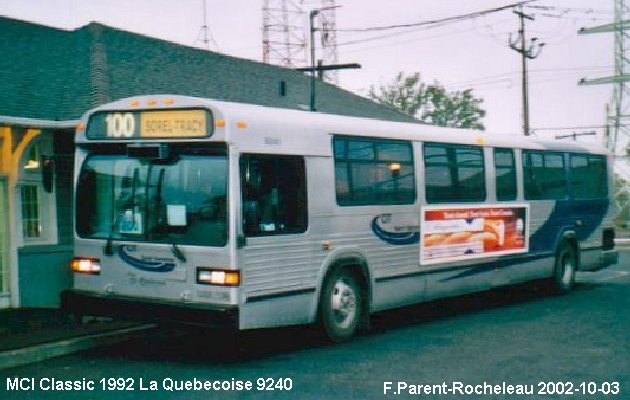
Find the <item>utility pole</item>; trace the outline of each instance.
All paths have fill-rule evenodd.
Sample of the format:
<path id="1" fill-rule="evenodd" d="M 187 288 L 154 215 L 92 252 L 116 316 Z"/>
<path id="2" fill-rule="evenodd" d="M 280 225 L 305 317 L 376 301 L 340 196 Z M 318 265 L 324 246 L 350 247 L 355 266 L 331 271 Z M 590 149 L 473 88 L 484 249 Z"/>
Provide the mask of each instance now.
<path id="1" fill-rule="evenodd" d="M 315 18 L 319 15 L 321 19 L 325 12 L 329 12 L 339 6 L 334 5 L 334 1 L 328 1 L 333 5 L 311 10 L 309 14 L 310 49 L 310 67 L 304 68 L 297 68 L 297 70 L 304 71 L 310 71 L 311 75 L 310 83 L 311 88 L 310 95 L 310 111 L 316 111 L 316 76 L 321 80 L 324 76 L 324 71 L 333 71 L 335 72 L 340 69 L 360 68 L 360 64 L 341 64 L 323 65 L 322 60 L 316 60 L 315 45 L 315 32 L 319 29 L 315 27 Z M 322 26 L 321 31 L 322 35 L 328 36 L 330 27 Z M 334 60 L 336 61 L 336 38 L 335 40 Z M 324 39 L 321 43 L 325 44 Z"/>
<path id="2" fill-rule="evenodd" d="M 521 54 L 522 60 L 522 91 L 523 113 L 523 133 L 526 137 L 530 134 L 529 121 L 529 109 L 527 59 L 533 59 L 539 56 L 545 43 L 538 43 L 537 38 L 531 38 L 529 46 L 526 45 L 525 20 L 534 20 L 533 16 L 523 13 L 522 6 L 517 10 L 512 11 L 520 18 L 520 27 L 518 33 L 518 38 L 514 40 L 510 37 L 509 44 L 510 48 Z"/>
<path id="3" fill-rule="evenodd" d="M 597 134 L 595 131 L 587 131 L 589 132 L 584 132 L 578 133 L 574 132 L 571 134 L 557 135 L 556 134 L 555 139 L 559 139 L 572 138 L 574 142 L 575 141 L 577 140 L 577 137 L 582 136 L 593 136 Z"/>
<path id="4" fill-rule="evenodd" d="M 316 72 L 315 59 L 315 44 L 314 40 L 315 36 L 315 30 L 314 21 L 315 17 L 319 14 L 319 10 L 315 9 L 310 11 L 309 16 L 310 42 L 310 48 L 311 68 L 312 68 L 310 81 L 311 85 L 310 98 L 310 111 L 316 111 L 315 100 L 316 96 L 315 91 L 315 76 Z"/>

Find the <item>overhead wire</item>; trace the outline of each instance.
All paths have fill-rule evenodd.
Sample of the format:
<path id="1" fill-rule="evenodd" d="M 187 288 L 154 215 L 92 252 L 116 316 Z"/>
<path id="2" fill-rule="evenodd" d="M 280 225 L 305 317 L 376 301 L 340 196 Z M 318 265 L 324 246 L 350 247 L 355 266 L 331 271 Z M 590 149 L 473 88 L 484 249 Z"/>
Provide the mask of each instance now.
<path id="1" fill-rule="evenodd" d="M 579 9 L 563 8 L 548 6 L 539 6 L 530 4 L 539 0 L 527 0 L 499 7 L 492 8 L 470 13 L 453 16 L 439 19 L 434 19 L 410 23 L 396 24 L 358 28 L 336 28 L 335 31 L 338 35 L 338 38 L 351 37 L 356 37 L 366 33 L 394 30 L 398 31 L 374 36 L 343 40 L 339 40 L 336 46 L 341 47 L 358 45 L 375 41 L 384 40 L 406 35 L 414 34 L 422 31 L 438 29 L 457 22 L 472 21 L 476 23 L 480 17 L 485 18 L 490 15 L 520 6 L 528 7 L 535 10 L 541 11 L 559 11 L 563 15 L 547 13 L 542 13 L 547 17 L 555 18 L 561 21 L 551 31 L 529 31 L 540 35 L 553 36 L 558 36 L 555 32 L 561 32 L 567 28 L 568 20 L 576 21 L 576 17 L 566 17 L 570 13 L 578 13 L 593 12 L 593 9 Z M 547 44 L 556 44 L 564 42 L 573 36 L 573 32 L 568 32 L 559 39 L 553 40 L 547 40 Z M 379 46 L 364 48 L 368 50 L 381 47 Z M 450 32 L 442 36 L 452 35 L 454 33 Z M 440 37 L 441 35 L 428 37 L 431 38 Z M 499 41 L 493 37 L 493 41 L 498 42 Z"/>
<path id="2" fill-rule="evenodd" d="M 508 33 L 515 30 L 506 28 L 497 32 L 497 27 L 511 20 L 507 19 L 490 20 L 490 17 L 501 11 L 512 9 L 519 5 L 530 7 L 533 12 L 542 19 L 556 19 L 557 23 L 550 30 L 527 30 L 531 33 L 556 39 L 549 40 L 545 39 L 546 43 L 556 44 L 564 42 L 575 35 L 575 30 L 570 28 L 582 20 L 606 20 L 609 14 L 607 11 L 595 12 L 591 9 L 534 8 L 533 1 L 515 3 L 505 6 L 446 18 L 429 20 L 408 24 L 398 24 L 361 28 L 336 29 L 339 38 L 353 38 L 342 42 L 337 45 L 348 47 L 383 40 L 388 43 L 367 47 L 363 46 L 350 50 L 344 50 L 344 54 L 370 50 L 387 46 L 389 47 L 410 42 L 414 42 L 470 32 L 471 31 L 488 36 L 501 46 L 505 46 Z M 483 91 L 498 89 L 504 90 L 505 86 L 516 87 L 521 75 L 521 71 L 515 71 L 469 81 L 443 85 L 450 90 L 459 90 L 483 87 Z M 612 66 L 595 66 L 558 69 L 531 70 L 530 84 L 535 85 L 541 85 L 551 81 L 563 81 L 576 79 L 576 75 L 586 72 L 611 70 Z M 472 28 L 456 29 L 429 36 L 422 34 L 428 31 L 440 30 L 453 24 L 472 21 Z M 385 33 L 367 37 L 360 37 L 367 33 L 381 33 Z M 414 35 L 414 37 L 401 40 L 396 39 L 408 35 Z"/>
<path id="3" fill-rule="evenodd" d="M 591 8 L 577 8 L 548 6 L 531 4 L 539 0 L 526 0 L 498 7 L 491 8 L 479 11 L 444 18 L 420 21 L 417 22 L 355 28 L 336 28 L 335 31 L 341 37 L 350 37 L 372 32 L 380 32 L 394 30 L 400 31 L 368 37 L 347 40 L 338 42 L 337 47 L 357 45 L 374 41 L 388 39 L 404 35 L 407 35 L 430 29 L 441 28 L 450 24 L 470 20 L 476 22 L 478 18 L 483 17 L 520 6 L 535 10 L 537 15 L 562 20 L 566 24 L 566 20 L 573 20 L 574 24 L 578 19 L 584 19 L 588 20 L 593 18 L 604 19 L 599 17 L 582 18 L 570 15 L 575 13 L 584 14 L 609 14 L 609 11 L 601 10 L 595 10 Z M 561 30 L 565 28 L 556 26 L 552 31 L 531 31 L 535 33 L 552 35 L 559 29 Z M 568 35 L 560 40 L 548 41 L 550 44 L 561 43 L 567 40 Z M 558 14 L 553 14 L 554 10 Z"/>
<path id="4" fill-rule="evenodd" d="M 564 7 L 545 5 L 532 5 L 528 4 L 523 6 L 526 8 L 547 11 L 551 11 L 556 10 L 554 11 L 572 12 L 583 13 L 590 14 L 588 13 L 599 14 L 607 14 L 611 15 L 614 14 L 614 10 L 604 10 L 591 8 L 569 7 Z"/>
<path id="5" fill-rule="evenodd" d="M 378 26 L 359 28 L 351 28 L 337 29 L 338 32 L 364 32 L 379 31 L 395 29 L 416 27 L 441 24 L 444 23 L 450 23 L 477 17 L 488 14 L 502 11 L 534 2 L 539 0 L 526 0 L 507 5 L 470 13 L 438 19 L 422 21 L 411 23 L 387 25 L 383 26 Z"/>
<path id="6" fill-rule="evenodd" d="M 442 25 L 433 25 L 430 27 L 419 27 L 414 29 L 401 32 L 397 32 L 375 36 L 370 37 L 361 39 L 351 40 L 344 42 L 338 43 L 337 46 L 344 46 L 360 44 L 384 39 L 411 34 L 447 25 L 446 23 Z"/>
<path id="7" fill-rule="evenodd" d="M 592 67 L 560 68 L 536 69 L 529 71 L 532 76 L 533 83 L 538 82 L 542 82 L 562 77 L 573 78 L 580 73 L 587 72 L 602 72 L 610 70 L 614 66 L 594 66 Z M 477 79 L 449 84 L 445 84 L 446 87 L 452 90 L 467 88 L 509 83 L 511 85 L 515 80 L 520 79 L 521 71 L 511 71 L 499 74 L 483 77 Z"/>
<path id="8" fill-rule="evenodd" d="M 366 33 L 405 29 L 401 32 L 394 32 L 360 39 L 350 40 L 345 42 L 337 43 L 338 47 L 343 46 L 359 44 L 377 40 L 381 40 L 417 32 L 424 30 L 438 28 L 457 22 L 472 20 L 479 17 L 513 8 L 517 6 L 534 2 L 539 0 L 527 0 L 507 5 L 483 10 L 465 14 L 438 19 L 428 20 L 411 23 L 399 24 L 358 28 L 335 28 L 336 33 Z"/>
<path id="9" fill-rule="evenodd" d="M 600 129 L 605 128 L 608 126 L 606 125 L 583 125 L 581 126 L 576 126 L 554 127 L 547 127 L 533 128 L 530 130 L 535 131 L 543 131 L 564 130 L 568 130 L 589 129 Z"/>
<path id="10" fill-rule="evenodd" d="M 391 40 L 385 43 L 367 47 L 361 47 L 350 50 L 344 50 L 344 54 L 360 53 L 364 51 L 377 49 L 385 47 L 393 47 L 413 42 L 416 43 L 416 42 L 440 38 L 470 32 L 475 28 L 466 28 L 464 29 L 457 29 L 442 33 L 438 34 L 434 34 L 429 36 L 425 36 L 409 38 L 392 42 Z"/>

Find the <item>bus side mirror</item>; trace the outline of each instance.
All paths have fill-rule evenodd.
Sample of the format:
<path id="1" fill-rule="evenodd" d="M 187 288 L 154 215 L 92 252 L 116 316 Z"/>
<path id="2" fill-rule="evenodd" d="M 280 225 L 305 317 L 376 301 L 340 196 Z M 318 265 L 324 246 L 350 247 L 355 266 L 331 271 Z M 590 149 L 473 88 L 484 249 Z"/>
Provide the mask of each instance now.
<path id="1" fill-rule="evenodd" d="M 54 184 L 54 162 L 53 158 L 46 156 L 42 156 L 42 182 L 44 190 L 48 193 L 52 193 Z"/>

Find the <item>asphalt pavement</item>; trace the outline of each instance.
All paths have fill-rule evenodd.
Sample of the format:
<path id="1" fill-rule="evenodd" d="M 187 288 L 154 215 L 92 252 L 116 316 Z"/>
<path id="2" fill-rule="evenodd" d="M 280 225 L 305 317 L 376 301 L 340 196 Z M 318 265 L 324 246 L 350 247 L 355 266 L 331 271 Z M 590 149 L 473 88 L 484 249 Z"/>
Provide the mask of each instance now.
<path id="1" fill-rule="evenodd" d="M 145 398 L 158 399 L 272 398 L 327 399 L 418 398 L 549 399 L 630 399 L 630 254 L 622 254 L 620 265 L 594 273 L 580 273 L 576 290 L 564 296 L 552 296 L 537 285 L 529 284 L 427 303 L 375 315 L 371 330 L 348 343 L 333 345 L 323 344 L 308 326 L 249 332 L 238 335 L 228 332 L 198 329 L 150 329 L 119 342 L 65 356 L 0 371 L 0 399 L 80 399 Z M 485 385 L 501 390 L 533 388 L 534 394 L 476 394 L 474 390 Z M 426 394 L 427 385 L 432 390 L 460 389 L 464 391 Z"/>

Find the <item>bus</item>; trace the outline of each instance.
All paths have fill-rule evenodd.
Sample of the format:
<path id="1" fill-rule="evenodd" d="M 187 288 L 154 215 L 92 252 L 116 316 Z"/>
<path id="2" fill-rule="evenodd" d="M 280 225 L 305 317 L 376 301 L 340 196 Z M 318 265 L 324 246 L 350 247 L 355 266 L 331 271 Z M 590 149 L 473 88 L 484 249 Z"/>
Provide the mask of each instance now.
<path id="1" fill-rule="evenodd" d="M 444 297 L 450 297 L 531 280 L 544 280 L 562 294 L 574 286 L 576 272 L 596 270 L 615 263 L 611 170 L 613 157 L 602 147 L 578 142 L 544 141 L 518 136 L 492 135 L 476 131 L 284 109 L 181 96 L 154 95 L 122 99 L 86 112 L 77 128 L 75 164 L 75 256 L 70 264 L 75 276 L 72 289 L 62 293 L 62 309 L 77 315 L 106 316 L 231 327 L 240 330 L 317 323 L 329 340 L 344 341 L 366 326 L 372 313 Z"/>

